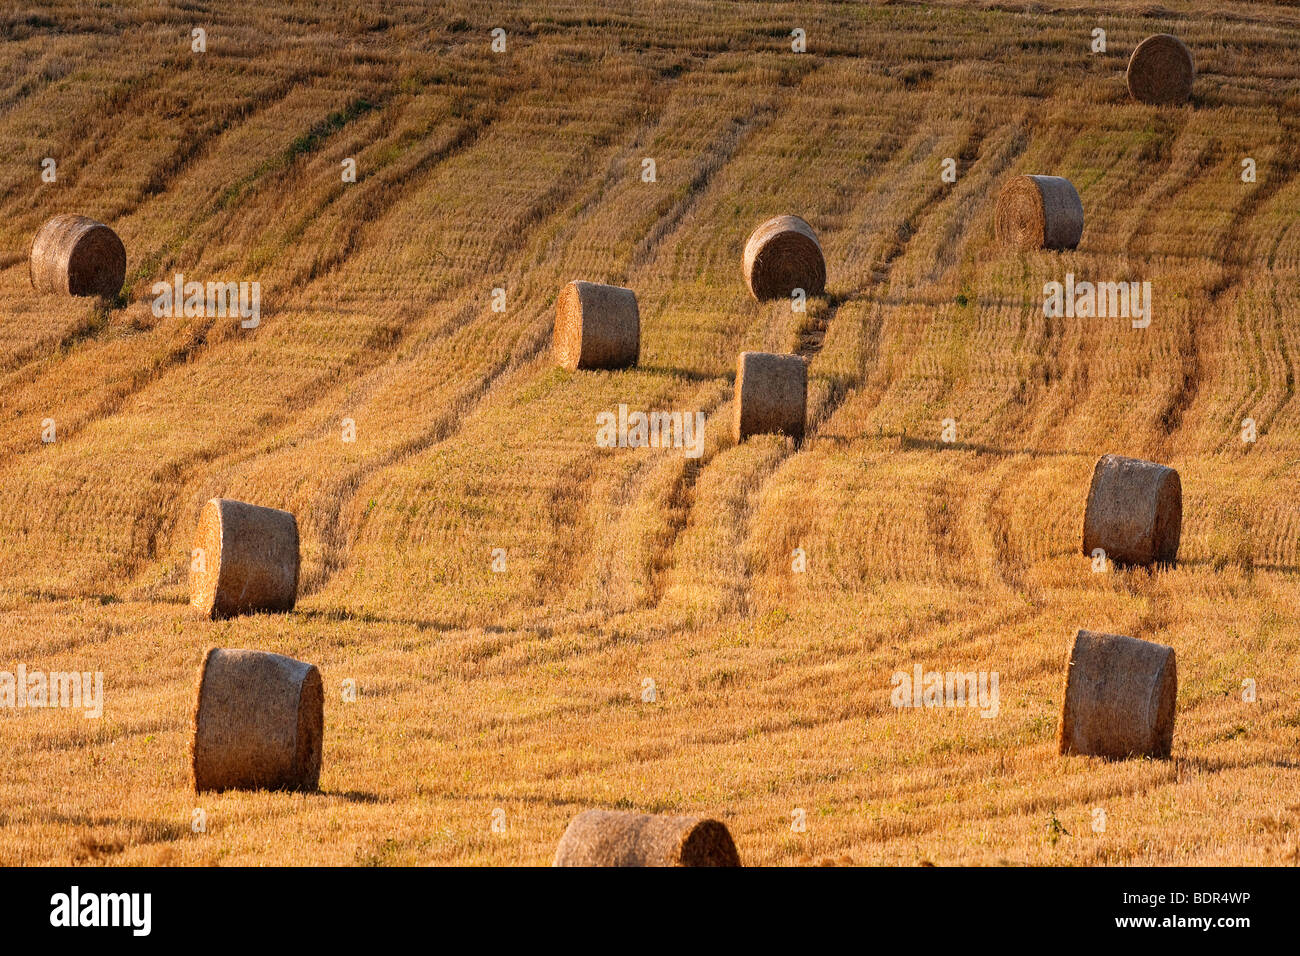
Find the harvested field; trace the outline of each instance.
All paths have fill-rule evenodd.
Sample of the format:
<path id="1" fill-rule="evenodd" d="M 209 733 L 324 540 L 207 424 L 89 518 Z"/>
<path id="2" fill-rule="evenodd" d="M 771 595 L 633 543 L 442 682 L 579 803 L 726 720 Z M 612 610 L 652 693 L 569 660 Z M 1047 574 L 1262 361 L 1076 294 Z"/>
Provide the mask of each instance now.
<path id="1" fill-rule="evenodd" d="M 394 2 L 222 4 L 54 2 L 0 19 L 0 670 L 103 672 L 103 713 L 6 705 L 0 678 L 0 864 L 551 864 L 569 821 L 590 808 L 720 821 L 744 864 L 1271 864 L 1300 863 L 1300 80 L 1300 9 L 1280 2 L 831 4 Z M 317 789 L 193 791 L 195 667 L 211 647 L 271 651 L 319 670 L 325 727 Z M 1174 648 L 1178 712 L 1167 761 L 1059 754 L 1063 666 L 1080 628 Z M 193 552 L 205 501 L 247 501 L 295 516 L 299 562 L 292 610 L 207 620 L 190 608 Z M 1095 566 L 1079 542 L 1093 466 L 1108 452 L 1175 469 L 1182 501 L 1176 566 Z M 32 288 L 28 250 L 43 222 L 72 210 L 112 228 L 128 253 L 119 300 L 47 295 Z M 639 355 L 628 369 L 560 369 L 553 347 L 558 295 L 575 278 L 636 291 Z M 789 296 L 757 300 L 744 280 L 744 244 L 756 225 L 787 212 L 814 224 L 827 284 L 797 312 Z M 1031 173 L 1068 178 L 1087 217 L 1076 249 L 1021 249 L 998 241 L 994 215 L 1003 183 Z M 748 351 L 807 360 L 802 442 L 762 433 L 735 442 L 737 356 Z M 1196 60 L 1191 101 L 1162 107 L 1132 101 L 1125 70 L 1138 42 L 1175 33 Z M 596 416 L 621 408 L 707 415 L 700 457 L 676 447 L 598 447 Z M 1045 283 L 1151 283 L 1151 319 L 1043 312 Z M 892 679 L 921 673 L 998 676 L 998 707 L 894 705 Z M 179 277 L 185 283 L 260 284 L 260 320 L 154 303 Z M 208 31 L 206 53 L 190 51 L 196 17 Z"/>

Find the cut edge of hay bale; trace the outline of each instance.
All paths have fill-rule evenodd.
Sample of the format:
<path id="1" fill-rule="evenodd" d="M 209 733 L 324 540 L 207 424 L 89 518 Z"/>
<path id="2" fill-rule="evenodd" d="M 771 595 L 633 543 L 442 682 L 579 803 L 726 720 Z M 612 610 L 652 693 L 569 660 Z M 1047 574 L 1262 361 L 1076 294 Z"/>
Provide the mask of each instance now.
<path id="1" fill-rule="evenodd" d="M 691 816 L 676 816 L 596 809 L 589 809 L 573 817 L 558 843 L 553 866 L 646 867 L 658 866 L 739 867 L 742 863 L 726 825 L 715 819 Z"/>
<path id="2" fill-rule="evenodd" d="M 640 329 L 639 307 L 633 290 L 618 286 L 574 280 L 566 285 L 557 298 L 552 352 L 558 365 L 572 371 L 583 369 L 620 369 L 633 366 L 639 361 Z"/>
<path id="3" fill-rule="evenodd" d="M 824 254 L 815 232 L 807 221 L 795 215 L 780 215 L 763 222 L 753 230 L 744 247 L 742 269 L 746 284 L 754 298 L 762 301 L 790 296 L 795 288 L 802 289 L 807 296 L 821 295 L 825 291 L 826 269 Z"/>
<path id="4" fill-rule="evenodd" d="M 1149 105 L 1177 105 L 1187 102 L 1190 98 L 1195 77 L 1194 57 L 1182 40 L 1171 34 L 1156 34 L 1146 38 L 1133 49 L 1126 71 L 1126 84 L 1131 97 L 1135 101 Z"/>
<path id="5" fill-rule="evenodd" d="M 733 436 L 738 443 L 751 435 L 764 434 L 780 434 L 793 438 L 797 445 L 803 440 L 806 427 L 807 395 L 807 361 L 800 355 L 747 351 L 738 355 L 734 402 L 735 406 Z"/>
<path id="6" fill-rule="evenodd" d="M 995 205 L 995 233 L 998 241 L 1023 250 L 1033 249 L 1070 250 L 1077 248 L 1082 236 L 1084 225 L 1084 214 L 1080 198 L 1073 184 L 1065 177 L 1030 174 L 1012 177 L 1002 187 Z"/>
<path id="7" fill-rule="evenodd" d="M 112 229 L 105 224 L 81 215 L 67 213 L 57 215 L 43 223 L 34 235 L 29 250 L 29 279 L 33 288 L 39 293 L 90 296 L 112 299 L 121 292 L 126 273 L 126 253 L 122 241 Z"/>
<path id="8" fill-rule="evenodd" d="M 1112 454 L 1102 455 L 1094 467 L 1085 508 L 1082 547 L 1083 553 L 1090 556 L 1096 548 L 1104 551 L 1107 559 L 1122 567 L 1141 566 L 1174 567 L 1177 563 L 1177 555 L 1181 540 L 1182 498 L 1180 476 L 1174 468 L 1154 462 Z"/>
<path id="9" fill-rule="evenodd" d="M 289 512 L 228 498 L 211 498 L 203 505 L 196 528 L 194 548 L 202 550 L 202 570 L 196 572 L 191 564 L 191 606 L 202 616 L 212 620 L 259 612 L 278 613 L 292 611 L 296 603 L 300 571 L 300 543 L 296 517 Z"/>
<path id="10" fill-rule="evenodd" d="M 234 790 L 281 790 L 311 792 L 318 790 L 323 752 L 323 681 L 315 665 L 270 652 L 239 648 L 210 648 L 203 655 L 194 687 L 189 754 L 191 781 L 195 792 Z M 209 697 L 204 692 L 212 663 L 219 656 L 229 655 L 233 670 L 244 669 L 229 688 L 213 688 Z M 206 727 L 204 700 L 222 713 L 206 715 L 216 722 L 229 721 L 235 724 L 222 743 L 220 729 Z M 267 707 L 281 704 L 280 727 L 258 728 L 259 718 L 267 719 Z M 292 745 L 284 746 L 284 732 L 290 721 L 294 727 Z M 281 740 L 268 743 L 266 738 L 278 729 Z M 233 766 L 251 758 L 254 767 Z M 291 698 L 293 714 L 289 718 L 286 698 Z M 252 699 L 229 699 L 241 694 Z"/>
<path id="11" fill-rule="evenodd" d="M 1125 636 L 1080 629 L 1075 635 L 1067 659 L 1057 743 L 1060 755 L 1079 755 L 1118 759 L 1146 756 L 1166 760 L 1171 754 L 1176 712 L 1177 684 L 1176 654 L 1173 647 Z"/>

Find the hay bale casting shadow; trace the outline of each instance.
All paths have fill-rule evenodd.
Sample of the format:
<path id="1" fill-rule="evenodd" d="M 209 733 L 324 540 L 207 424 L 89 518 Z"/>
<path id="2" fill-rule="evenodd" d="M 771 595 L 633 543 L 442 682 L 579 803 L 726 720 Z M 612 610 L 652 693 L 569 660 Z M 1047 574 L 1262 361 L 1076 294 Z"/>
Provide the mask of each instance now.
<path id="1" fill-rule="evenodd" d="M 1108 454 L 1099 459 L 1093 473 L 1085 511 L 1082 548 L 1087 556 L 1100 547 L 1111 561 L 1123 566 L 1172 565 L 1176 562 L 1181 533 L 1182 501 L 1180 477 L 1174 469 L 1152 462 Z"/>
<path id="2" fill-rule="evenodd" d="M 805 428 L 807 397 L 807 362 L 799 355 L 756 352 L 743 352 L 739 355 L 735 391 L 735 438 L 738 443 L 753 434 L 778 433 L 793 437 L 798 442 L 802 440 Z"/>
<path id="3" fill-rule="evenodd" d="M 1132 756 L 1170 757 L 1175 719 L 1177 686 L 1175 651 L 1170 647 L 1129 637 L 1079 630 L 1074 641 L 1067 666 L 1058 741 L 1059 752 L 1120 759 Z"/>
<path id="4" fill-rule="evenodd" d="M 214 619 L 261 611 L 280 612 L 292 610 L 295 605 L 299 571 L 299 536 L 295 517 L 290 512 L 250 504 L 232 499 L 213 498 L 206 503 L 200 515 L 191 567 L 191 605 L 204 616 Z"/>
<path id="5" fill-rule="evenodd" d="M 822 295 L 826 280 L 826 267 L 822 249 L 813 228 L 799 216 L 782 215 L 764 222 L 753 231 L 746 243 L 743 256 L 743 272 L 748 287 L 756 299 L 765 300 L 790 296 L 794 289 L 801 289 L 809 296 Z"/>
<path id="6" fill-rule="evenodd" d="M 1134 49 L 1127 68 L 1126 79 L 1131 97 L 1136 101 L 1152 105 L 1172 105 L 1184 103 L 1190 98 L 1195 72 L 1193 56 L 1185 44 L 1174 35 L 1158 34 L 1146 38 Z"/>
<path id="7" fill-rule="evenodd" d="M 1078 193 L 1070 181 L 1060 176 L 1023 175 L 1011 178 L 1000 191 L 995 208 L 995 231 L 998 241 L 1024 249 L 1043 249 L 1064 250 L 1076 248 L 1080 242 L 1084 225 L 1084 213 Z"/>
<path id="8" fill-rule="evenodd" d="M 572 281 L 565 286 L 557 300 L 553 344 L 556 362 L 562 367 L 572 370 L 585 369 L 617 369 L 635 365 L 639 357 L 639 310 L 635 293 L 630 289 L 581 281 Z"/>
<path id="9" fill-rule="evenodd" d="M 191 762 L 195 792 L 235 789 L 261 789 L 314 791 L 318 788 L 323 744 L 323 686 L 317 667 L 274 653 L 242 649 L 211 649 L 205 656 L 199 672 L 194 712 Z"/>
<path id="10" fill-rule="evenodd" d="M 632 812 L 588 810 L 573 818 L 558 844 L 553 866 L 626 867 L 690 866 L 695 867 L 735 867 L 741 865 L 734 843 L 725 825 L 715 820 L 696 817 L 651 815 Z"/>
<path id="11" fill-rule="evenodd" d="M 32 286 L 40 293 L 113 298 L 121 292 L 126 271 L 126 253 L 122 242 L 115 232 L 104 224 L 80 215 L 62 214 L 47 221 L 34 235 L 29 256 L 29 275 Z"/>

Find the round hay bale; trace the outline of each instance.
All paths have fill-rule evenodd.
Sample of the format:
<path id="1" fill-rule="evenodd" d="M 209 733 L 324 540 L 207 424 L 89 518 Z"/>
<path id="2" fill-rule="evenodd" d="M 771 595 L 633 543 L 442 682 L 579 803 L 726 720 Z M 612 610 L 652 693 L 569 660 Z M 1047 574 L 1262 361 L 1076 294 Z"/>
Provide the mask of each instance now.
<path id="1" fill-rule="evenodd" d="M 572 281 L 565 286 L 557 301 L 553 346 L 557 364 L 570 370 L 625 368 L 636 364 L 639 357 L 639 310 L 635 294 L 631 289 L 582 281 Z"/>
<path id="2" fill-rule="evenodd" d="M 80 215 L 62 214 L 47 221 L 34 235 L 29 256 L 29 274 L 32 286 L 40 293 L 112 298 L 120 293 L 124 282 L 126 267 L 126 252 L 120 239 L 110 227 Z"/>
<path id="3" fill-rule="evenodd" d="M 1182 509 L 1180 477 L 1174 469 L 1152 462 L 1108 454 L 1099 459 L 1094 469 L 1085 510 L 1082 547 L 1087 556 L 1100 547 L 1110 560 L 1122 566 L 1174 565 L 1180 541 Z"/>
<path id="4" fill-rule="evenodd" d="M 793 437 L 798 442 L 802 440 L 805 428 L 807 393 L 807 362 L 799 355 L 756 352 L 743 352 L 739 355 L 735 392 L 735 438 L 738 443 L 753 434 L 778 433 Z"/>
<path id="5" fill-rule="evenodd" d="M 205 617 L 216 619 L 247 613 L 291 611 L 295 605 L 299 570 L 299 539 L 296 519 L 291 513 L 230 499 L 214 498 L 206 503 L 200 515 L 194 546 L 200 553 L 193 556 L 190 580 L 192 605 Z"/>
<path id="6" fill-rule="evenodd" d="M 1131 756 L 1170 757 L 1175 719 L 1177 686 L 1176 656 L 1172 647 L 1124 636 L 1079 630 L 1072 646 L 1067 666 L 1058 741 L 1059 752 L 1119 759 Z"/>
<path id="7" fill-rule="evenodd" d="M 1190 98 L 1195 72 L 1193 57 L 1186 45 L 1177 37 L 1167 34 L 1159 34 L 1145 38 L 1133 51 L 1126 72 L 1127 85 L 1131 96 L 1136 101 L 1153 105 L 1168 105 L 1184 103 Z"/>
<path id="8" fill-rule="evenodd" d="M 573 867 L 737 867 L 741 865 L 734 843 L 725 825 L 717 820 L 685 816 L 669 816 L 599 810 L 588 810 L 574 817 L 560 840 L 553 865 Z"/>
<path id="9" fill-rule="evenodd" d="M 826 266 L 821 246 L 811 226 L 799 216 L 781 215 L 762 223 L 750 235 L 744 248 L 743 269 L 745 280 L 752 294 L 759 300 L 789 297 L 796 288 L 803 289 L 808 297 L 824 293 L 826 278 Z"/>
<path id="10" fill-rule="evenodd" d="M 998 241 L 1024 249 L 1046 249 L 1063 250 L 1076 248 L 1081 238 L 1084 224 L 1083 208 L 1077 192 L 1070 181 L 1062 177 L 1035 175 L 1022 175 L 1011 178 L 1000 191 L 995 208 L 995 230 Z"/>
<path id="11" fill-rule="evenodd" d="M 213 648 L 206 653 L 199 672 L 194 714 L 191 760 L 195 791 L 238 789 L 260 789 L 312 791 L 318 788 L 323 743 L 323 684 L 317 667 L 282 655 L 257 650 Z"/>

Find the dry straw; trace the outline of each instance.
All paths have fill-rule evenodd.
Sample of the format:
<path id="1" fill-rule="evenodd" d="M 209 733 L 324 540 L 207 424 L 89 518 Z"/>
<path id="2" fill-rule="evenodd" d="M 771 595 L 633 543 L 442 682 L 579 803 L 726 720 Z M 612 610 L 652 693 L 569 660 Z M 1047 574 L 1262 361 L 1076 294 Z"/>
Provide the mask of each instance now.
<path id="1" fill-rule="evenodd" d="M 676 866 L 708 867 L 741 866 L 740 860 L 733 841 L 725 825 L 716 820 L 684 816 L 668 816 L 589 809 L 573 818 L 558 845 L 553 866 L 599 867 L 653 867 Z"/>
<path id="2" fill-rule="evenodd" d="M 1195 72 L 1192 53 L 1181 40 L 1169 34 L 1158 34 L 1146 38 L 1134 49 L 1129 62 L 1126 76 L 1129 92 L 1134 100 L 1151 105 L 1171 105 L 1185 103 L 1190 98 Z"/>
<path id="3" fill-rule="evenodd" d="M 1108 454 L 1098 460 L 1093 473 L 1085 510 L 1082 549 L 1088 555 L 1101 548 L 1111 561 L 1123 566 L 1160 564 L 1171 565 L 1176 562 L 1181 532 L 1182 502 L 1180 477 L 1174 469 L 1152 462 Z"/>
<path id="4" fill-rule="evenodd" d="M 120 239 L 110 227 L 80 215 L 62 214 L 47 221 L 38 231 L 33 239 L 29 259 L 29 273 L 32 286 L 41 293 L 112 298 L 121 292 L 126 270 L 126 252 Z"/>
<path id="5" fill-rule="evenodd" d="M 191 761 L 195 791 L 237 789 L 316 790 L 320 777 L 323 734 L 323 685 L 317 667 L 279 654 L 243 649 L 212 649 L 206 653 L 199 672 L 194 715 Z"/>
<path id="6" fill-rule="evenodd" d="M 753 231 L 745 245 L 743 259 L 743 272 L 750 291 L 759 300 L 789 297 L 795 289 L 802 289 L 808 297 L 824 293 L 826 278 L 826 266 L 821 246 L 811 226 L 799 216 L 781 215 L 764 222 Z"/>
<path id="7" fill-rule="evenodd" d="M 1043 248 L 1060 250 L 1076 248 L 1081 238 L 1084 225 L 1083 208 L 1077 192 L 1069 180 L 1061 177 L 1022 174 L 1011 179 L 1002 188 L 995 206 L 995 232 L 999 241 L 1023 249 Z"/>
<path id="8" fill-rule="evenodd" d="M 1067 666 L 1058 744 L 1060 754 L 1076 754 L 1121 759 L 1131 756 L 1170 757 L 1175 719 L 1177 686 L 1175 651 L 1170 647 L 1129 637 L 1080 630 L 1075 637 Z"/>
<path id="9" fill-rule="evenodd" d="M 553 348 L 557 364 L 568 369 L 611 369 L 631 367 L 638 361 L 640 329 L 638 304 L 634 291 L 621 287 L 573 280 L 565 286 L 557 301 Z"/>
<path id="10" fill-rule="evenodd" d="M 191 567 L 191 604 L 204 616 L 214 619 L 262 611 L 275 612 L 292 610 L 296 601 L 299 566 L 299 537 L 295 516 L 285 511 L 258 506 L 230 499 L 214 498 L 206 503 L 200 515 Z"/>
<path id="11" fill-rule="evenodd" d="M 738 361 L 735 396 L 735 438 L 738 443 L 753 434 L 778 433 L 793 437 L 797 441 L 801 441 L 804 435 L 807 397 L 807 363 L 798 355 L 757 352 L 741 352 Z"/>

